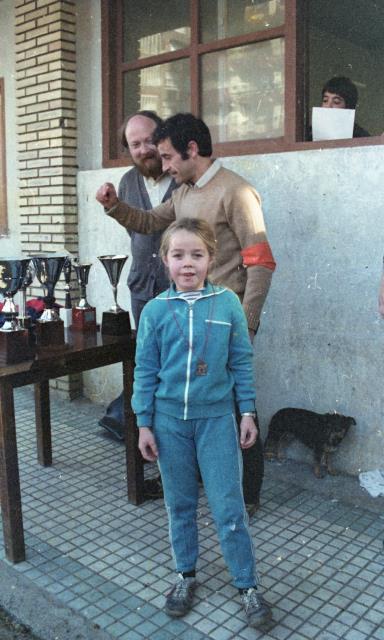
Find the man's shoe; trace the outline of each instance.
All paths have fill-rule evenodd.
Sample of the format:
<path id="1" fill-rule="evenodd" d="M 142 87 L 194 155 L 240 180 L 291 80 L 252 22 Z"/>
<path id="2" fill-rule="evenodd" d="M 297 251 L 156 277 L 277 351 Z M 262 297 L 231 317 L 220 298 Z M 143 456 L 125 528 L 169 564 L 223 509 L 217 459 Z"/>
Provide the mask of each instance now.
<path id="1" fill-rule="evenodd" d="M 120 441 L 124 441 L 124 426 L 120 422 L 113 418 L 108 416 L 104 416 L 99 420 L 98 424 L 104 428 L 118 440 Z"/>
<path id="2" fill-rule="evenodd" d="M 249 588 L 241 594 L 242 603 L 244 608 L 247 620 L 249 626 L 257 628 L 257 627 L 261 626 L 271 620 L 272 616 L 272 612 L 269 606 L 255 588 Z"/>
<path id="3" fill-rule="evenodd" d="M 178 574 L 178 580 L 166 596 L 165 611 L 170 617 L 179 617 L 183 616 L 190 611 L 193 601 L 194 591 L 196 587 L 196 580 L 192 577 L 183 578 L 182 574 Z"/>
<path id="4" fill-rule="evenodd" d="M 159 475 L 158 477 L 151 479 L 144 480 L 144 497 L 148 499 L 159 499 L 163 498 L 163 490 L 161 478 Z"/>

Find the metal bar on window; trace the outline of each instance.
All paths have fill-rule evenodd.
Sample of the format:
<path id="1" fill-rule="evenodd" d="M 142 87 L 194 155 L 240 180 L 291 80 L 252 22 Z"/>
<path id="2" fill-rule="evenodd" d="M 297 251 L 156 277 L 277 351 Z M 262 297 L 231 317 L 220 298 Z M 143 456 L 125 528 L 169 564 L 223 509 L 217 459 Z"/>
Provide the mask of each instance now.
<path id="1" fill-rule="evenodd" d="M 7 209 L 7 191 L 6 168 L 6 151 L 5 128 L 5 102 L 4 79 L 0 77 L 0 234 L 2 235 L 7 233 L 7 224 L 8 220 Z"/>
<path id="2" fill-rule="evenodd" d="M 285 62 L 285 139 L 286 143 L 292 143 L 303 139 L 304 131 L 304 121 L 305 95 L 304 91 L 305 77 L 305 64 L 303 48 L 304 32 L 305 23 L 304 18 L 304 8 L 305 0 L 286 0 L 285 8 L 286 14 Z"/>

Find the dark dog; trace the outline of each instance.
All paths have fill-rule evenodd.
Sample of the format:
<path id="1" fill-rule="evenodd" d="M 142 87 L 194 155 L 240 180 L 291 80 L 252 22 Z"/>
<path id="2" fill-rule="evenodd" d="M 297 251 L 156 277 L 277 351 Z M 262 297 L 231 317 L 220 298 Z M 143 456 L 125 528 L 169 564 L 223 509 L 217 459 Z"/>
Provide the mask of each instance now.
<path id="1" fill-rule="evenodd" d="M 281 443 L 295 438 L 313 450 L 315 459 L 314 472 L 319 479 L 327 473 L 334 473 L 330 467 L 328 456 L 330 452 L 334 451 L 343 439 L 348 431 L 350 426 L 356 424 L 354 418 L 345 416 L 335 413 L 320 414 L 307 410 L 295 408 L 284 408 L 275 413 L 270 422 L 267 437 L 264 445 L 265 449 L 265 459 L 271 459 L 275 458 L 282 459 Z"/>

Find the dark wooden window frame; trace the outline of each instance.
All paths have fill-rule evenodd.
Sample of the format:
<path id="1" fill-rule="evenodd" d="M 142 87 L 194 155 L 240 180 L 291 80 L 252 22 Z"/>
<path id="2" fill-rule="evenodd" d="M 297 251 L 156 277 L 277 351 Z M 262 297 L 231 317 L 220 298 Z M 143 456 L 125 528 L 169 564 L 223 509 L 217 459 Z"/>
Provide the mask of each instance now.
<path id="1" fill-rule="evenodd" d="M 5 116 L 5 102 L 4 79 L 0 77 L 0 236 L 7 235 L 8 231 L 7 194 L 6 167 L 6 159 Z"/>
<path id="2" fill-rule="evenodd" d="M 218 157 L 327 148 L 365 146 L 384 143 L 382 136 L 344 140 L 339 140 L 316 142 L 304 142 L 304 130 L 308 115 L 306 88 L 307 63 L 305 42 L 306 4 L 305 0 L 285 0 L 285 25 L 240 36 L 232 37 L 209 43 L 198 43 L 198 0 L 191 0 L 191 45 L 183 49 L 145 58 L 128 63 L 122 63 L 122 29 L 123 21 L 121 0 L 102 0 L 102 98 L 103 120 L 103 167 L 111 167 L 131 164 L 129 157 L 119 148 L 116 133 L 123 119 L 122 106 L 122 73 L 189 57 L 191 61 L 191 112 L 200 115 L 199 89 L 200 83 L 200 55 L 252 43 L 283 37 L 285 42 L 285 125 L 284 136 L 272 139 L 252 140 L 218 143 L 214 147 L 214 154 Z"/>

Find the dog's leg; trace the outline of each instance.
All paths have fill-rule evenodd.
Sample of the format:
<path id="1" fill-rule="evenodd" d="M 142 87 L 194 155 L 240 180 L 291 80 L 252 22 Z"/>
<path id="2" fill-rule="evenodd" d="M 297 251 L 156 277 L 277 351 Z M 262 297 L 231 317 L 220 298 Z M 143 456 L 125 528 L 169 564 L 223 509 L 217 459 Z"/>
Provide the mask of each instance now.
<path id="1" fill-rule="evenodd" d="M 330 457 L 330 452 L 325 452 L 324 456 L 325 458 L 325 463 L 327 471 L 329 475 L 335 476 L 339 475 L 339 472 L 336 470 L 334 468 L 331 464 Z"/>
<path id="2" fill-rule="evenodd" d="M 280 439 L 278 444 L 277 459 L 282 462 L 285 458 L 284 450 L 293 439 L 293 438 L 292 434 L 288 433 L 283 433 L 283 434 Z"/>
<path id="3" fill-rule="evenodd" d="M 279 441 L 279 440 L 274 437 L 271 437 L 271 434 L 268 434 L 266 439 L 264 443 L 264 458 L 268 460 L 272 460 L 276 458 L 278 449 Z"/>
<path id="4" fill-rule="evenodd" d="M 314 457 L 315 461 L 314 468 L 314 473 L 316 477 L 320 479 L 324 477 L 326 474 L 326 467 L 324 464 L 324 453 L 321 449 L 317 448 L 314 451 Z"/>

